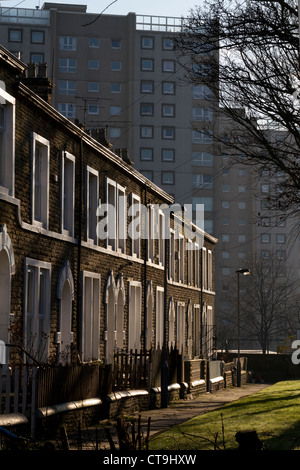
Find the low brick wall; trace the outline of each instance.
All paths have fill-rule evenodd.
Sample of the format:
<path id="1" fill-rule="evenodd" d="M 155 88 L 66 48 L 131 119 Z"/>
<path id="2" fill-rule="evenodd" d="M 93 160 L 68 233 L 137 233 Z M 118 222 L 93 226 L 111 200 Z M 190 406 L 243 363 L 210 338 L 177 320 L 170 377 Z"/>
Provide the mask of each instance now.
<path id="1" fill-rule="evenodd" d="M 284 380 L 291 380 L 300 379 L 300 365 L 293 364 L 291 354 L 269 354 L 247 353 L 242 353 L 247 359 L 247 369 L 251 381 L 262 381 L 268 383 L 272 383 Z M 236 354 L 230 353 L 226 353 L 226 359 L 231 362 L 236 356 Z"/>
<path id="2" fill-rule="evenodd" d="M 149 393 L 145 390 L 132 390 L 130 391 L 118 392 L 110 394 L 107 398 L 105 409 L 103 409 L 105 415 L 104 418 L 114 418 L 123 414 L 129 414 L 149 409 Z"/>
<path id="3" fill-rule="evenodd" d="M 247 383 L 248 381 L 248 375 L 247 371 L 243 370 L 241 370 L 241 385 L 243 385 Z M 233 386 L 237 386 L 237 372 L 235 368 L 233 371 L 232 383 L 233 381 Z"/>
<path id="4" fill-rule="evenodd" d="M 153 388 L 149 391 L 144 390 L 132 390 L 116 392 L 102 399 L 98 398 L 86 400 L 79 402 L 68 403 L 39 409 L 37 414 L 38 420 L 37 431 L 43 434 L 47 431 L 47 436 L 54 435 L 61 426 L 65 426 L 67 432 L 73 432 L 78 429 L 78 425 L 86 426 L 97 424 L 102 420 L 111 419 L 124 415 L 129 415 L 143 410 L 156 409 L 161 407 L 161 387 Z M 170 404 L 180 399 L 191 398 L 197 398 L 208 391 L 212 393 L 225 388 L 237 385 L 237 378 L 236 369 L 233 363 L 224 363 L 214 368 L 214 374 L 208 380 L 208 370 L 207 361 L 202 359 L 184 361 L 184 375 L 185 381 L 181 383 L 176 383 L 168 386 L 168 403 Z M 248 375 L 246 370 L 241 370 L 241 383 L 246 384 Z M 215 376 L 219 370 L 222 375 Z"/>
<path id="5" fill-rule="evenodd" d="M 225 387 L 229 387 L 234 386 L 235 378 L 234 379 L 235 373 L 233 366 L 233 363 L 224 363 L 223 366 L 223 374 L 225 385 Z"/>
<path id="6" fill-rule="evenodd" d="M 83 427 L 95 425 L 101 420 L 103 419 L 103 404 L 90 407 L 86 407 L 79 409 L 75 408 L 71 410 L 65 409 L 65 411 L 61 411 L 50 415 L 40 415 L 38 416 L 36 432 L 40 436 L 44 438 L 51 438 L 56 436 L 59 429 L 63 426 L 66 428 L 67 432 L 77 432 L 79 424 Z"/>
<path id="7" fill-rule="evenodd" d="M 79 423 L 82 427 L 91 426 L 99 423 L 99 421 L 118 417 L 127 414 L 149 409 L 149 393 L 145 390 L 133 390 L 128 391 L 113 393 L 103 400 L 97 398 L 80 402 L 75 402 L 67 403 L 50 407 L 40 408 L 37 413 L 37 432 L 48 438 L 55 435 L 61 426 L 65 426 L 67 432 L 73 432 L 78 430 Z"/>
<path id="8" fill-rule="evenodd" d="M 190 384 L 190 388 L 189 389 L 191 397 L 194 398 L 198 397 L 202 394 L 207 392 L 207 384 L 205 380 L 201 379 L 200 380 L 193 382 Z"/>
<path id="9" fill-rule="evenodd" d="M 210 380 L 210 392 L 213 393 L 217 391 L 221 390 L 225 388 L 225 383 L 224 378 L 220 376 Z"/>
<path id="10" fill-rule="evenodd" d="M 181 384 L 175 384 L 168 386 L 168 402 L 171 403 L 185 397 L 186 392 L 186 388 L 184 384 L 180 385 Z M 157 387 L 150 390 L 150 409 L 154 409 L 162 407 L 161 406 L 161 387 Z"/>
<path id="11" fill-rule="evenodd" d="M 184 373 L 185 381 L 187 384 L 187 388 L 188 388 L 187 392 L 195 397 L 207 391 L 207 361 L 202 359 L 195 359 L 193 360 L 189 360 L 184 362 Z"/>

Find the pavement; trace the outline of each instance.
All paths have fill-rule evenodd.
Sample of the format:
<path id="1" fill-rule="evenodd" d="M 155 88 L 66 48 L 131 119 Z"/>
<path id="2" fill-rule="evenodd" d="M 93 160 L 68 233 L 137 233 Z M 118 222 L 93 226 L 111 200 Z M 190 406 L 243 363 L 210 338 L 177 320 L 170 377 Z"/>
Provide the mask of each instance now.
<path id="1" fill-rule="evenodd" d="M 149 432 L 149 438 L 157 434 L 166 431 L 172 427 L 178 425 L 204 413 L 209 412 L 242 398 L 257 393 L 270 385 L 264 384 L 247 383 L 239 387 L 233 387 L 227 388 L 211 393 L 204 393 L 200 396 L 196 398 L 189 398 L 171 403 L 165 408 L 153 409 L 136 413 L 131 416 L 135 419 L 135 432 L 137 432 L 139 418 L 142 434 L 145 438 Z M 91 427 L 87 429 L 82 429 L 79 443 L 78 440 L 78 435 L 68 435 L 70 450 L 96 450 L 112 450 L 113 444 L 118 451 L 119 447 L 119 443 L 115 420 L 100 422 L 98 426 Z M 131 424 L 129 430 L 131 436 Z"/>

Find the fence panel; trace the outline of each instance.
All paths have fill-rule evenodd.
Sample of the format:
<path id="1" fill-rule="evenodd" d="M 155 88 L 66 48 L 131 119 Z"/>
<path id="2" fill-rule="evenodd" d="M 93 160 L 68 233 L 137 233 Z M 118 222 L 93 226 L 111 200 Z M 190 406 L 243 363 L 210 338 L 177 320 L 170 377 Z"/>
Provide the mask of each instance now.
<path id="1" fill-rule="evenodd" d="M 182 355 L 177 348 L 170 347 L 172 348 L 166 350 L 166 359 L 168 366 L 168 384 L 176 383 L 180 383 L 182 381 L 183 367 L 183 359 Z M 151 352 L 151 387 L 161 387 L 162 353 L 162 349 L 156 349 Z"/>
<path id="2" fill-rule="evenodd" d="M 26 366 L 10 367 L 6 364 L 0 366 L 0 392 L 1 396 L 0 405 L 0 414 L 7 413 L 20 413 L 24 414 L 27 409 L 32 407 L 32 401 L 35 397 L 35 395 L 32 391 L 32 385 L 33 381 L 32 378 L 36 370 L 36 367 L 28 368 Z"/>
<path id="3" fill-rule="evenodd" d="M 137 350 L 133 351 L 132 350 L 128 353 L 124 351 L 117 351 L 114 356 L 114 360 L 112 378 L 112 389 L 115 391 L 120 390 L 144 388 L 148 389 L 149 383 L 150 351 L 142 351 L 138 352 Z"/>
<path id="4" fill-rule="evenodd" d="M 100 396 L 104 391 L 99 388 L 107 382 L 103 376 L 105 369 L 98 365 L 91 365 L 86 364 L 76 366 L 70 365 L 66 366 L 46 367 L 42 367 L 38 369 L 38 376 L 37 378 L 38 388 L 37 407 L 47 406 L 90 398 Z"/>

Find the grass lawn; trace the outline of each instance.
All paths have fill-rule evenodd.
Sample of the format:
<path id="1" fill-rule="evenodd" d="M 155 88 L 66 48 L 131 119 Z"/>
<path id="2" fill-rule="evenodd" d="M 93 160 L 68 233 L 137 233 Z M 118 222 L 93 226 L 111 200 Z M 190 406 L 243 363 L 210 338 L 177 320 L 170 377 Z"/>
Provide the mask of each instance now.
<path id="1" fill-rule="evenodd" d="M 150 442 L 150 450 L 231 450 L 239 448 L 235 436 L 236 432 L 244 430 L 255 430 L 266 450 L 300 450 L 300 380 L 279 382 L 255 394 L 226 405 L 217 410 L 202 414 L 183 424 L 174 427 L 168 431 L 153 438 Z"/>

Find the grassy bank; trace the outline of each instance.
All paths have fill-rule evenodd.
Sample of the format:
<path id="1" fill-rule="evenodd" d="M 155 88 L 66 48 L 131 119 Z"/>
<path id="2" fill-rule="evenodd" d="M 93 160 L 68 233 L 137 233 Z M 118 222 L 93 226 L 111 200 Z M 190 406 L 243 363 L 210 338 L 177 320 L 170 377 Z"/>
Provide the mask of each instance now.
<path id="1" fill-rule="evenodd" d="M 249 430 L 255 430 L 266 450 L 300 450 L 300 380 L 284 381 L 268 387 L 258 393 L 234 402 L 214 411 L 203 414 L 152 439 L 150 443 L 150 450 L 230 450 L 237 449 L 238 445 L 235 436 L 238 431 Z"/>

